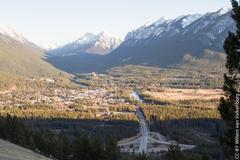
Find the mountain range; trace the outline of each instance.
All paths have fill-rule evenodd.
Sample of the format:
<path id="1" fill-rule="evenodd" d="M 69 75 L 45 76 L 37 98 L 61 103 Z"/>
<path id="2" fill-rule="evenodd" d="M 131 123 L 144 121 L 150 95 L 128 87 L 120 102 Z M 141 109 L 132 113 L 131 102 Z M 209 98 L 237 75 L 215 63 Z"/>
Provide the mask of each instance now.
<path id="1" fill-rule="evenodd" d="M 130 64 L 165 67 L 175 65 L 181 62 L 186 54 L 201 58 L 204 54 L 205 50 L 210 50 L 218 52 L 223 52 L 223 43 L 229 31 L 234 31 L 235 25 L 231 17 L 231 13 L 228 8 L 227 10 L 221 8 L 220 10 L 202 15 L 197 14 L 191 15 L 184 15 L 172 20 L 163 18 L 151 24 L 145 25 L 135 30 L 128 33 L 124 41 L 116 48 L 109 53 L 104 55 L 100 53 L 95 52 L 95 54 L 85 54 L 79 55 L 77 50 L 74 51 L 74 45 L 68 44 L 67 48 L 58 48 L 57 50 L 58 54 L 52 54 L 48 58 L 49 62 L 58 68 L 72 73 L 79 72 L 104 71 L 112 67 Z M 52 52 L 55 53 L 54 49 Z"/>
<path id="2" fill-rule="evenodd" d="M 212 13 L 208 13 L 202 16 L 198 15 L 191 15 L 181 16 L 173 20 L 161 20 L 154 23 L 149 26 L 144 26 L 132 32 L 128 33 L 125 40 L 120 47 L 111 53 L 111 58 L 117 58 L 118 64 L 126 63 L 133 64 L 140 64 L 149 65 L 164 66 L 173 64 L 177 63 L 182 59 L 185 54 L 190 54 L 197 57 L 201 57 L 205 49 L 208 49 L 216 51 L 223 51 L 222 47 L 225 39 L 229 31 L 233 31 L 235 27 L 233 20 L 232 20 L 229 12 L 222 9 Z"/>
<path id="3" fill-rule="evenodd" d="M 44 51 L 38 46 L 28 40 L 20 34 L 5 26 L 0 26 L 0 72 L 8 73 L 26 76 L 54 76 L 61 75 L 65 71 L 70 73 L 89 72 L 102 72 L 113 67 L 130 64 L 163 67 L 175 66 L 183 62 L 185 55 L 189 55 L 193 57 L 199 58 L 203 57 L 206 50 L 217 52 L 222 52 L 224 40 L 229 31 L 235 31 L 235 24 L 231 17 L 231 11 L 222 9 L 215 12 L 207 13 L 203 15 L 196 14 L 190 15 L 184 15 L 174 19 L 161 18 L 157 21 L 153 23 L 144 25 L 128 33 L 123 41 L 120 39 L 111 35 L 105 31 L 95 35 L 91 33 L 87 33 L 82 37 L 67 44 L 50 50 Z"/>

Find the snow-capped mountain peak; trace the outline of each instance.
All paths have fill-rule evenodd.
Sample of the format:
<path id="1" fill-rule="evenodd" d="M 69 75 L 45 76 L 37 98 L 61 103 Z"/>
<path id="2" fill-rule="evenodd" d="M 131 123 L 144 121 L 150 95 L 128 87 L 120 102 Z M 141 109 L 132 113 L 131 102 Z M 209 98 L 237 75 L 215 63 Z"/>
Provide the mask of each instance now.
<path id="1" fill-rule="evenodd" d="M 92 44 L 90 48 L 89 47 L 87 51 L 88 53 L 99 54 L 104 55 L 109 53 L 113 50 L 117 48 L 122 42 L 122 40 L 113 36 L 109 33 L 107 31 L 103 31 L 94 37 L 91 42 Z"/>
<path id="2" fill-rule="evenodd" d="M 145 25 L 134 31 L 128 33 L 125 39 L 127 45 L 132 45 L 141 44 L 139 43 L 141 40 L 155 38 L 165 36 L 163 35 L 167 34 L 171 36 L 175 35 L 175 34 L 180 32 L 181 30 L 189 25 L 202 16 L 198 14 L 194 14 L 196 15 L 187 15 L 181 16 L 173 20 L 168 19 L 164 18 L 161 18 L 157 21 L 151 24 Z"/>
<path id="3" fill-rule="evenodd" d="M 230 8 L 221 8 L 221 9 L 217 11 L 217 12 L 219 16 L 223 15 L 227 13 L 232 9 Z"/>
<path id="4" fill-rule="evenodd" d="M 153 36 L 160 35 L 164 29 L 163 25 L 164 26 L 170 22 L 171 21 L 165 18 L 160 18 L 159 20 L 151 24 L 144 25 L 136 30 L 132 31 L 128 33 L 125 39 L 125 42 L 129 43 L 129 45 L 133 45 L 137 43 L 139 40 L 148 38 Z"/>
<path id="5" fill-rule="evenodd" d="M 181 24 L 184 29 L 186 27 L 195 21 L 202 16 L 200 14 L 196 14 L 194 15 L 188 15 L 183 17 L 182 20 Z"/>
<path id="6" fill-rule="evenodd" d="M 57 48 L 53 53 L 53 54 L 61 56 L 65 56 L 70 55 L 68 54 L 75 55 L 81 53 L 95 54 L 100 55 L 105 55 L 109 53 L 118 47 L 122 42 L 122 40 L 113 36 L 109 33 L 106 31 L 104 31 L 100 33 L 99 34 L 87 33 L 83 36 L 75 41 L 72 42 L 64 46 Z M 63 50 L 67 52 L 67 54 L 60 52 Z"/>
<path id="7" fill-rule="evenodd" d="M 161 17 L 158 21 L 154 22 L 154 23 L 150 21 L 146 22 L 142 27 L 139 28 L 144 28 L 148 27 L 152 25 L 158 26 L 159 25 L 167 22 L 168 21 L 170 20 L 164 17 Z"/>
<path id="8" fill-rule="evenodd" d="M 157 27 L 159 25 L 165 23 L 168 21 L 170 21 L 170 20 L 164 17 L 161 17 L 159 20 L 154 23 Z"/>
<path id="9" fill-rule="evenodd" d="M 95 39 L 96 36 L 92 33 L 86 33 L 84 36 L 75 41 L 76 43 L 83 44 L 83 45 L 86 44 Z"/>
<path id="10" fill-rule="evenodd" d="M 168 20 L 163 18 L 151 24 L 145 25 L 135 30 L 128 33 L 125 39 L 125 40 L 124 44 L 128 46 L 141 45 L 143 41 L 146 42 L 146 41 L 150 41 L 154 39 L 159 39 L 172 37 L 176 35 L 179 35 L 190 34 L 190 32 L 197 33 L 202 32 L 202 36 L 211 37 L 211 39 L 216 39 L 215 33 L 217 35 L 223 33 L 227 27 L 227 26 L 231 26 L 232 22 L 231 17 L 227 14 L 231 11 L 230 10 L 229 8 L 225 8 L 214 12 L 210 12 L 203 15 L 197 14 L 180 16 L 172 20 Z M 208 31 L 210 32 L 205 32 Z"/>
<path id="11" fill-rule="evenodd" d="M 8 41 L 9 39 L 10 38 L 22 43 L 25 43 L 29 41 L 20 34 L 14 31 L 14 30 L 7 26 L 0 26 L 0 35 L 5 36 L 1 38 L 5 39 L 4 40 Z"/>
<path id="12" fill-rule="evenodd" d="M 102 32 L 98 34 L 98 36 L 109 37 L 113 37 L 110 33 L 106 31 L 102 31 Z"/>

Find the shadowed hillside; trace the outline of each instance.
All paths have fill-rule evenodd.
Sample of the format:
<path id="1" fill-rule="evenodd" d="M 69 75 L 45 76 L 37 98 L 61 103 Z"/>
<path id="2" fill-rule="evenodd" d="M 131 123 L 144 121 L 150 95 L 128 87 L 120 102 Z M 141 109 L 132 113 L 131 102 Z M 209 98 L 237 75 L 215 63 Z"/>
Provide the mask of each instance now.
<path id="1" fill-rule="evenodd" d="M 5 72 L 9 74 L 25 76 L 52 76 L 56 77 L 57 76 L 64 75 L 64 73 L 59 70 L 55 68 L 45 60 L 45 56 L 46 56 L 39 47 L 34 44 L 26 39 L 24 37 L 7 27 L 2 27 L 0 26 L 1 31 L 0 34 L 0 70 L 1 72 Z"/>
<path id="2" fill-rule="evenodd" d="M 20 147 L 16 145 L 0 139 L 0 160 L 50 160 L 50 159 L 43 156 L 37 154 L 27 149 Z"/>

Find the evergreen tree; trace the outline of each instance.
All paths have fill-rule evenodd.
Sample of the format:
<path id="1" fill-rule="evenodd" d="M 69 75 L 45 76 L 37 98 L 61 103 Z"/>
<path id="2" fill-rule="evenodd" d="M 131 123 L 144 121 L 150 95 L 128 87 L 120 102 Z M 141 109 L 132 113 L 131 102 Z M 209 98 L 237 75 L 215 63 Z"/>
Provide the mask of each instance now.
<path id="1" fill-rule="evenodd" d="M 36 146 L 35 146 L 37 150 L 41 151 L 42 153 L 45 149 L 45 145 L 46 146 L 44 138 L 42 134 L 43 131 L 39 132 L 41 131 L 36 131 L 34 135 L 33 134 L 34 137 L 33 138 Z"/>
<path id="2" fill-rule="evenodd" d="M 141 154 L 134 159 L 136 160 L 148 160 L 148 158 L 147 158 L 146 154 Z"/>
<path id="3" fill-rule="evenodd" d="M 239 94 L 240 86 L 240 79 L 239 75 L 240 71 L 240 20 L 240 8 L 239 4 L 236 0 L 232 0 L 232 4 L 233 8 L 232 13 L 232 17 L 236 23 L 236 27 L 237 29 L 236 33 L 232 33 L 230 32 L 224 43 L 224 49 L 226 53 L 227 57 L 226 68 L 227 66 L 228 72 L 228 73 L 224 75 L 224 84 L 223 89 L 225 93 L 225 98 L 221 98 L 220 103 L 219 110 L 222 117 L 225 122 L 225 130 L 224 135 L 221 139 L 221 143 L 226 157 L 226 159 L 233 159 L 234 155 L 234 146 L 235 140 L 234 142 L 235 134 L 235 128 L 236 124 L 235 121 L 236 101 L 236 97 L 238 92 Z"/>
<path id="4" fill-rule="evenodd" d="M 113 139 L 110 139 L 108 143 L 106 145 L 106 150 L 105 148 L 106 156 L 106 160 L 119 160 L 121 156 L 120 155 L 120 151 L 118 147 L 117 146 L 116 140 L 115 142 Z"/>
<path id="5" fill-rule="evenodd" d="M 79 135 L 77 135 L 74 140 L 73 145 L 73 159 L 76 160 L 90 160 L 91 158 L 91 148 L 89 139 L 87 137 L 83 137 Z"/>
<path id="6" fill-rule="evenodd" d="M 57 144 L 56 149 L 57 147 L 56 152 L 56 157 L 60 160 L 67 160 L 69 158 L 71 151 L 71 150 L 70 146 L 69 141 L 65 132 L 61 131 L 58 136 Z"/>
<path id="7" fill-rule="evenodd" d="M 29 138 L 29 143 L 28 144 L 29 148 L 33 150 L 34 152 L 36 150 L 36 146 L 37 146 L 34 140 L 34 137 L 31 135 Z"/>
<path id="8" fill-rule="evenodd" d="M 203 153 L 201 160 L 210 160 L 209 156 L 205 153 L 204 155 Z"/>
<path id="9" fill-rule="evenodd" d="M 45 129 L 42 134 L 43 134 L 43 136 L 45 143 L 43 152 L 50 156 L 53 156 L 54 153 L 56 153 L 56 145 L 57 145 L 55 136 L 53 132 L 50 131 L 52 130 Z"/>
<path id="10" fill-rule="evenodd" d="M 174 146 L 175 145 L 170 145 L 168 149 L 168 151 L 166 155 L 166 159 L 169 160 L 186 160 L 186 158 L 184 154 L 181 150 L 181 149 L 178 145 Z"/>
<path id="11" fill-rule="evenodd" d="M 103 145 L 100 139 L 99 138 L 95 138 L 91 143 L 91 147 L 90 145 L 91 151 L 90 149 L 91 156 L 91 160 L 104 160 L 104 154 L 105 156 Z"/>

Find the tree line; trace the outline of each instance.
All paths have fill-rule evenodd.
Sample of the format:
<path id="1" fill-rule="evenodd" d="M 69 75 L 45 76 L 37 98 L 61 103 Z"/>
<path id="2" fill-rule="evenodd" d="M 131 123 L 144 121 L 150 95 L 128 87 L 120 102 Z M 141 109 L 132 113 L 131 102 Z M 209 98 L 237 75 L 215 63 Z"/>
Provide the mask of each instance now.
<path id="1" fill-rule="evenodd" d="M 84 136 L 78 133 L 74 134 L 73 137 L 69 137 L 64 131 L 59 132 L 61 133 L 56 134 L 51 131 L 46 129 L 42 130 L 33 129 L 26 126 L 21 120 L 14 116 L 7 115 L 6 117 L 0 117 L 0 138 L 1 138 L 24 147 L 32 150 L 36 152 L 44 155 L 48 157 L 60 160 L 117 160 L 121 158 L 120 152 L 117 146 L 116 141 L 112 139 L 104 144 L 100 138 L 95 138 L 91 140 L 86 136 Z"/>
<path id="2" fill-rule="evenodd" d="M 59 133 L 55 133 L 50 130 L 44 129 L 37 129 L 31 128 L 25 125 L 22 120 L 14 116 L 7 115 L 6 117 L 0 117 L 0 138 L 11 142 L 21 146 L 29 149 L 37 153 L 44 155 L 53 159 L 64 160 L 150 160 L 154 157 L 149 157 L 144 154 L 135 156 L 127 155 L 122 155 L 117 145 L 117 143 L 114 139 L 110 139 L 106 142 L 103 142 L 102 139 L 97 137 L 90 139 L 86 136 L 77 133 L 69 137 L 63 130 Z M 191 155 L 183 153 L 177 146 L 170 146 L 168 153 L 163 156 L 159 157 L 155 157 L 154 159 L 174 160 L 179 157 L 182 158 L 178 160 L 209 160 L 203 155 Z"/>

